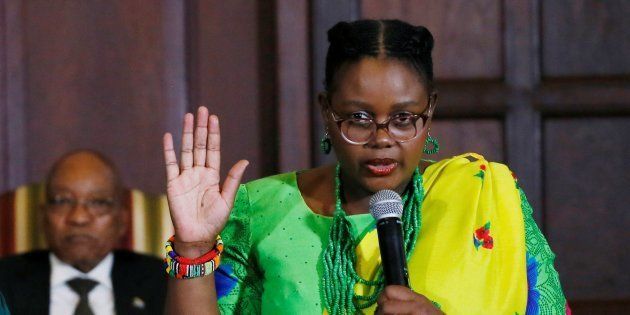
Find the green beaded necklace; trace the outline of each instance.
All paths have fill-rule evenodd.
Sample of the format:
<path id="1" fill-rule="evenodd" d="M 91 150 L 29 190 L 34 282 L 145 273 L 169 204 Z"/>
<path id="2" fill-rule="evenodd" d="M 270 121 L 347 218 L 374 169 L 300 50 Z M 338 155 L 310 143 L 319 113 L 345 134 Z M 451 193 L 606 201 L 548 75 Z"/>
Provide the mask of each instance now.
<path id="1" fill-rule="evenodd" d="M 383 277 L 380 272 L 375 280 L 367 280 L 360 277 L 354 267 L 356 261 L 355 244 L 351 232 L 351 225 L 341 205 L 340 163 L 336 165 L 335 184 L 336 206 L 329 236 L 329 242 L 323 253 L 323 277 L 322 282 L 324 303 L 330 315 L 348 314 L 354 314 L 357 309 L 363 309 L 375 303 L 384 285 Z M 407 260 L 413 252 L 421 225 L 421 208 L 424 196 L 423 179 L 417 167 L 413 174 L 411 185 L 406 190 L 402 197 L 404 208 L 402 217 L 404 244 Z M 354 288 L 357 282 L 370 286 L 375 286 L 374 294 L 367 296 L 355 295 Z"/>

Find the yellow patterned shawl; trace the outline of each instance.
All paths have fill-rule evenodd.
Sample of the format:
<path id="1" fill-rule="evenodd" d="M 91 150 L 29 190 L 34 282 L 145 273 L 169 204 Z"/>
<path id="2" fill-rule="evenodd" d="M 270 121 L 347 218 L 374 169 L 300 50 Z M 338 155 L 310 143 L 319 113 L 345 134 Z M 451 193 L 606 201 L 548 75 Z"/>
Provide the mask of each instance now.
<path id="1" fill-rule="evenodd" d="M 524 225 L 520 198 L 511 171 L 503 164 L 488 162 L 480 155 L 470 153 L 437 162 L 426 169 L 423 175 L 425 194 L 422 210 L 421 228 L 414 252 L 408 263 L 411 288 L 433 301 L 447 314 L 524 314 L 527 302 L 527 285 Z M 357 271 L 365 280 L 374 278 L 380 264 L 380 258 L 376 230 L 372 230 L 362 239 L 357 247 Z M 366 296 L 373 288 L 357 284 L 355 293 Z M 375 305 L 363 311 L 373 314 Z"/>

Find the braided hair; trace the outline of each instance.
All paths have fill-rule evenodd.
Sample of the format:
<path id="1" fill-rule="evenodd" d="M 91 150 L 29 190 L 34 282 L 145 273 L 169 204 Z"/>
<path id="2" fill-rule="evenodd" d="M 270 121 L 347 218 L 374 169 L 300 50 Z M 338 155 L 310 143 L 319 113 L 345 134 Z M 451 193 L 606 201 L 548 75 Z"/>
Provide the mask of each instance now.
<path id="1" fill-rule="evenodd" d="M 328 40 L 330 45 L 326 56 L 325 83 L 326 92 L 330 93 L 334 91 L 335 76 L 343 65 L 356 62 L 365 57 L 383 57 L 394 58 L 404 62 L 413 68 L 418 74 L 426 86 L 428 91 L 432 91 L 434 87 L 433 76 L 433 66 L 431 54 L 434 44 L 433 36 L 425 26 L 414 26 L 399 20 L 359 20 L 352 22 L 339 22 L 328 31 Z"/>

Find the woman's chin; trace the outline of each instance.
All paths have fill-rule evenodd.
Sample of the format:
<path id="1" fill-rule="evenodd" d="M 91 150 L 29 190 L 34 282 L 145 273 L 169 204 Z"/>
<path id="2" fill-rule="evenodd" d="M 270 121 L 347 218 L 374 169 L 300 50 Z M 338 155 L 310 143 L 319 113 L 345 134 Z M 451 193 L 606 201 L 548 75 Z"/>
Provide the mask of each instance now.
<path id="1" fill-rule="evenodd" d="M 371 176 L 363 178 L 363 184 L 365 189 L 371 193 L 375 193 L 381 190 L 392 190 L 397 191 L 400 185 L 400 177 L 395 175 L 396 174 L 392 174 L 388 176 Z"/>

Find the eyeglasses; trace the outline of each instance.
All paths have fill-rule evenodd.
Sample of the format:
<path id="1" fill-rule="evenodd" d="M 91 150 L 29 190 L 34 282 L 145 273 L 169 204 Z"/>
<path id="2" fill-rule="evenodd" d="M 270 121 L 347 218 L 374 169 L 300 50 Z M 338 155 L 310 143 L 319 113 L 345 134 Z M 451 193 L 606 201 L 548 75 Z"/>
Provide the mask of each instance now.
<path id="1" fill-rule="evenodd" d="M 73 209 L 80 205 L 88 210 L 93 216 L 101 216 L 110 213 L 116 204 L 115 200 L 112 198 L 97 198 L 87 199 L 80 201 L 71 197 L 59 195 L 48 198 L 47 205 L 49 210 L 59 214 L 64 214 L 69 212 Z"/>
<path id="2" fill-rule="evenodd" d="M 379 128 L 384 128 L 392 139 L 400 143 L 412 140 L 418 136 L 418 130 L 422 130 L 430 116 L 430 105 L 422 114 L 415 114 L 408 112 L 401 112 L 389 117 L 388 119 L 381 123 L 377 123 L 370 115 L 364 112 L 356 112 L 349 115 L 345 118 L 341 117 L 330 108 L 328 109 L 333 119 L 337 124 L 343 138 L 349 143 L 358 145 L 362 145 L 368 143 L 376 133 Z"/>

